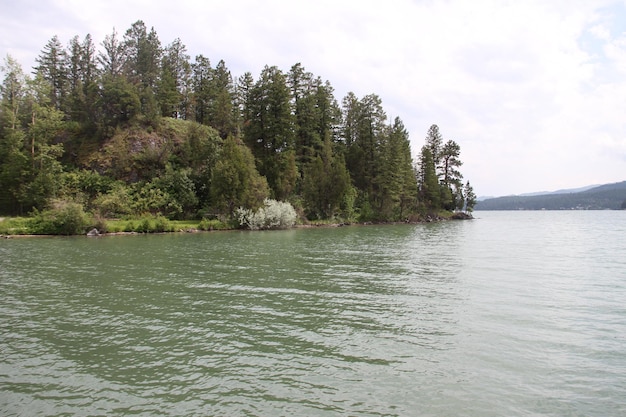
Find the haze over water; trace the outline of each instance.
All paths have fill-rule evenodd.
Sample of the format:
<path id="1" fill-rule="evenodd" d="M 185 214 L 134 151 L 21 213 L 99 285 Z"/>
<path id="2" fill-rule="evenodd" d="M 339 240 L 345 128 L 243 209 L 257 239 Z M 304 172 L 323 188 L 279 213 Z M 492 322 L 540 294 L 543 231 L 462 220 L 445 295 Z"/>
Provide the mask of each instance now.
<path id="1" fill-rule="evenodd" d="M 353 227 L 265 232 L 238 232 L 83 238 L 18 238 L 0 241 L 0 412 L 2 416 L 57 415 L 227 415 L 492 416 L 515 415 L 550 416 L 618 416 L 626 413 L 626 211 L 593 212 L 477 212 L 477 220 L 415 225 Z"/>

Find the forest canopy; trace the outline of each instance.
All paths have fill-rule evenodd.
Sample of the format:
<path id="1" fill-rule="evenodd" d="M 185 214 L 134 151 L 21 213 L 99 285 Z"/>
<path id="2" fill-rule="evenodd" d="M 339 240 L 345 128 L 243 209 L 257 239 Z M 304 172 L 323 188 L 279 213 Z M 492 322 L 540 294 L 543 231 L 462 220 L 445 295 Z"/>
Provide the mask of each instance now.
<path id="1" fill-rule="evenodd" d="M 55 35 L 42 49 L 30 75 L 9 55 L 3 60 L 0 96 L 0 214 L 25 215 L 65 204 L 79 205 L 83 210 L 108 219 L 150 213 L 172 219 L 235 218 L 238 209 L 253 210 L 263 206 L 268 198 L 291 203 L 302 220 L 330 219 L 348 221 L 404 221 L 444 210 L 472 210 L 476 198 L 468 181 L 463 184 L 459 145 L 453 140 L 444 140 L 438 126 L 432 124 L 416 162 L 412 157 L 408 132 L 400 118 L 388 119 L 379 96 L 373 93 L 360 98 L 350 92 L 338 103 L 330 82 L 313 75 L 298 62 L 287 71 L 267 65 L 255 79 L 249 71 L 234 79 L 223 60 L 213 64 L 209 58 L 199 54 L 192 60 L 180 38 L 164 46 L 154 29 L 137 20 L 122 35 L 113 30 L 97 48 L 90 35 L 73 37 L 65 47 Z"/>

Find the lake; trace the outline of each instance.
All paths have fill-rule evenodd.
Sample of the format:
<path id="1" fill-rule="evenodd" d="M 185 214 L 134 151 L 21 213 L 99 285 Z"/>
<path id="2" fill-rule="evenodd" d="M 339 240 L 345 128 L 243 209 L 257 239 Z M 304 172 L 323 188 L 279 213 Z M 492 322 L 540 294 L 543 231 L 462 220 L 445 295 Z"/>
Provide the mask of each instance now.
<path id="1" fill-rule="evenodd" d="M 257 232 L 223 232 L 99 237 L 14 238 L 0 241 L 0 416 L 84 415 L 103 416 L 599 416 L 626 415 L 626 211 L 480 212 L 475 220 L 412 225 L 360 226 Z"/>

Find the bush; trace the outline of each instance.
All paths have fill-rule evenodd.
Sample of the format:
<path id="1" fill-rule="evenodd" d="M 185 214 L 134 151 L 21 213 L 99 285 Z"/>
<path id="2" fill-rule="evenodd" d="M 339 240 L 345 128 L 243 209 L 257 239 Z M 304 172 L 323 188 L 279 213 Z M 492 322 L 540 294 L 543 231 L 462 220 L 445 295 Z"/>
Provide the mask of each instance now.
<path id="1" fill-rule="evenodd" d="M 28 223 L 29 230 L 33 234 L 62 235 L 76 235 L 85 233 L 92 220 L 84 211 L 82 205 L 73 202 L 59 201 L 55 201 L 51 209 L 40 212 L 36 211 L 33 218 Z"/>
<path id="2" fill-rule="evenodd" d="M 138 219 L 128 221 L 125 225 L 124 232 L 153 233 L 170 232 L 174 230 L 174 227 L 170 221 L 163 216 L 158 216 L 146 215 Z"/>
<path id="3" fill-rule="evenodd" d="M 203 231 L 222 230 L 227 230 L 231 227 L 226 223 L 220 220 L 216 219 L 208 220 L 210 219 L 202 219 L 198 225 L 198 229 Z"/>
<path id="4" fill-rule="evenodd" d="M 267 229 L 281 229 L 293 227 L 295 224 L 297 216 L 295 210 L 291 204 L 287 202 L 282 202 L 270 199 L 264 200 L 264 206 L 255 211 L 249 209 L 239 208 L 236 212 L 238 218 L 239 224 L 252 230 Z"/>
<path id="5" fill-rule="evenodd" d="M 8 218 L 0 221 L 0 235 L 23 235 L 29 233 L 28 225 L 30 221 L 30 218 L 15 217 L 13 218 Z"/>

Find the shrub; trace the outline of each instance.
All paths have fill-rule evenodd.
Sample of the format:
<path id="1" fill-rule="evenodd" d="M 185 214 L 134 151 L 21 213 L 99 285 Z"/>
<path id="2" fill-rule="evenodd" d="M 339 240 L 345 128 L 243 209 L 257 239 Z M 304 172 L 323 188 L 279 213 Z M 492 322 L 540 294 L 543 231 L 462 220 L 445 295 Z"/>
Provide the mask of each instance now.
<path id="1" fill-rule="evenodd" d="M 59 201 L 55 201 L 51 209 L 40 212 L 36 211 L 33 218 L 29 221 L 28 226 L 31 233 L 36 234 L 65 235 L 72 235 L 83 234 L 90 224 L 92 220 L 84 211 L 82 205 L 73 202 Z"/>
<path id="2" fill-rule="evenodd" d="M 254 211 L 249 209 L 239 208 L 236 212 L 240 225 L 248 228 L 252 230 L 267 229 L 280 229 L 293 227 L 296 221 L 297 216 L 295 210 L 291 204 L 287 202 L 282 202 L 270 199 L 265 199 L 264 206 Z"/>
<path id="3" fill-rule="evenodd" d="M 125 226 L 123 230 L 125 232 L 131 232 L 135 231 L 135 225 L 133 221 L 128 221 Z"/>
<path id="4" fill-rule="evenodd" d="M 173 231 L 174 227 L 170 221 L 163 216 L 158 216 L 146 215 L 138 219 L 128 221 L 124 228 L 124 232 L 152 233 L 169 232 Z"/>
<path id="5" fill-rule="evenodd" d="M 8 218 L 0 221 L 0 235 L 21 235 L 29 233 L 28 225 L 30 221 L 30 218 L 15 217 L 13 218 Z"/>
<path id="6" fill-rule="evenodd" d="M 226 230 L 230 228 L 228 224 L 220 220 L 216 219 L 202 219 L 198 225 L 198 229 L 203 231 L 220 230 Z"/>

